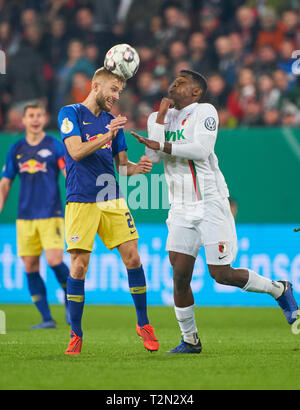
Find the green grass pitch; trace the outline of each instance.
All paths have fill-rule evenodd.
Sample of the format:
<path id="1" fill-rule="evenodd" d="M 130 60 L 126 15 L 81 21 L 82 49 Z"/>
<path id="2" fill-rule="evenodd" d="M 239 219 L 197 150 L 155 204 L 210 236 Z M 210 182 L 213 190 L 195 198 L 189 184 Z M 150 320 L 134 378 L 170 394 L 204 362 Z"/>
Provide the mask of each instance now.
<path id="1" fill-rule="evenodd" d="M 51 307 L 53 315 L 57 321 L 58 328 L 49 330 L 29 330 L 30 325 L 38 323 L 40 318 L 33 305 L 5 305 L 0 307 L 6 314 L 6 334 L 0 334 L 0 390 L 17 389 L 54 389 L 141 390 L 155 390 L 162 389 L 171 390 L 246 389 L 250 390 L 267 389 L 300 389 L 300 335 L 293 334 L 281 311 L 275 308 L 227 308 L 197 307 L 196 313 L 199 335 L 203 345 L 203 352 L 199 355 L 167 355 L 166 351 L 176 346 L 180 341 L 180 333 L 172 307 L 149 307 L 149 316 L 160 341 L 160 350 L 152 354 L 145 350 L 141 341 L 135 333 L 136 318 L 134 308 L 130 306 L 86 306 L 83 319 L 84 339 L 82 354 L 78 356 L 64 356 L 69 339 L 68 328 L 64 321 L 64 308 L 56 305 Z"/>

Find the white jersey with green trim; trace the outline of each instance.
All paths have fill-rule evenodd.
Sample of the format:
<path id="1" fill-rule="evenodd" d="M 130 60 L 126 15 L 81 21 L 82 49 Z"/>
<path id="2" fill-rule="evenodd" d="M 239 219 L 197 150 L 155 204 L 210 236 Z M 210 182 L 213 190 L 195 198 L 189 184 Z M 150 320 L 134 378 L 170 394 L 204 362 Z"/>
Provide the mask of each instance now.
<path id="1" fill-rule="evenodd" d="M 218 160 L 214 152 L 214 148 L 217 136 L 218 126 L 219 121 L 217 111 L 211 104 L 203 103 L 194 103 L 180 110 L 174 109 L 169 109 L 164 121 L 164 125 L 156 124 L 157 112 L 152 113 L 148 119 L 148 130 L 149 138 L 161 142 L 167 141 L 172 143 L 172 155 L 166 154 L 160 151 L 156 151 L 146 148 L 146 154 L 154 163 L 158 163 L 163 159 L 166 180 L 169 188 L 169 202 L 174 205 L 193 206 L 197 204 L 197 208 L 202 203 L 209 200 L 217 198 L 224 198 L 229 196 L 228 188 L 223 175 L 219 168 Z"/>

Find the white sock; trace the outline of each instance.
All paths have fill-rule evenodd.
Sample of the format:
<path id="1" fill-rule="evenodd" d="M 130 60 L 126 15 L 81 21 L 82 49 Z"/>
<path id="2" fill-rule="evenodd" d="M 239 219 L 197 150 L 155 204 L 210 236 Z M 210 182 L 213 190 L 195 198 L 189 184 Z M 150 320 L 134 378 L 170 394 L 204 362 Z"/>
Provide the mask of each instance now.
<path id="1" fill-rule="evenodd" d="M 273 281 L 260 275 L 259 275 L 255 272 L 251 270 L 247 270 L 249 271 L 249 278 L 247 283 L 243 289 L 243 290 L 251 292 L 260 293 L 266 293 L 272 296 L 276 299 L 279 298 L 282 294 L 284 289 L 284 285 L 281 283 L 277 281 Z"/>
<path id="2" fill-rule="evenodd" d="M 187 307 L 181 308 L 174 306 L 175 313 L 183 338 L 184 341 L 191 344 L 197 344 L 199 340 L 197 333 L 197 329 L 196 324 L 194 310 L 195 304 Z"/>

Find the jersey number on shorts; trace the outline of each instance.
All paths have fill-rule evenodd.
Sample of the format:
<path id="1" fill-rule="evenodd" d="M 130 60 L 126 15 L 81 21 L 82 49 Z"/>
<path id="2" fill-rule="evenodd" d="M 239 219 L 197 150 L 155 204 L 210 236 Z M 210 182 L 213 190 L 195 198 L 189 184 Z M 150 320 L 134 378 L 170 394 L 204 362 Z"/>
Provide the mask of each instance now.
<path id="1" fill-rule="evenodd" d="M 127 221 L 129 229 L 130 229 L 130 233 L 134 233 L 136 231 L 133 221 L 132 217 L 130 213 L 131 212 L 128 212 L 124 215 L 127 217 Z M 133 231 L 131 230 L 134 229 Z"/>

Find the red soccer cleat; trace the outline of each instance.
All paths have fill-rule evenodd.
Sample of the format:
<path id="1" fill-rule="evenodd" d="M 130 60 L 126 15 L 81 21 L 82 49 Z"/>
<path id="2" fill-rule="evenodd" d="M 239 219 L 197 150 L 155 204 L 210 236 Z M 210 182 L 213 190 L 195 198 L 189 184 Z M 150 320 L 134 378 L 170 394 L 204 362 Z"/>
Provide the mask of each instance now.
<path id="1" fill-rule="evenodd" d="M 71 332 L 71 339 L 68 347 L 66 351 L 65 352 L 66 355 L 77 355 L 81 353 L 82 343 L 82 338 L 78 336 L 72 331 Z"/>
<path id="2" fill-rule="evenodd" d="M 136 328 L 137 335 L 143 338 L 144 346 L 149 352 L 156 351 L 159 349 L 159 343 L 155 336 L 153 327 L 149 324 L 140 327 L 137 323 Z"/>

